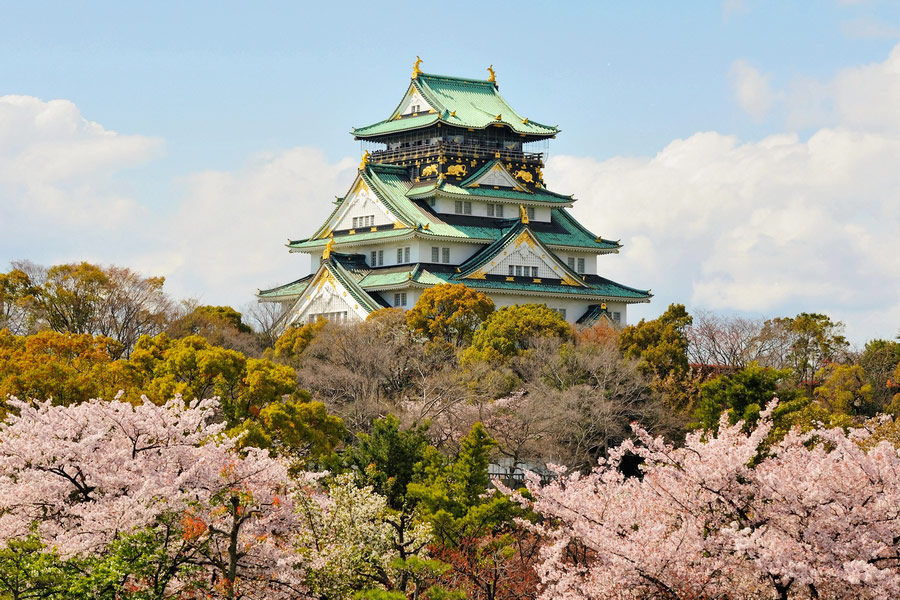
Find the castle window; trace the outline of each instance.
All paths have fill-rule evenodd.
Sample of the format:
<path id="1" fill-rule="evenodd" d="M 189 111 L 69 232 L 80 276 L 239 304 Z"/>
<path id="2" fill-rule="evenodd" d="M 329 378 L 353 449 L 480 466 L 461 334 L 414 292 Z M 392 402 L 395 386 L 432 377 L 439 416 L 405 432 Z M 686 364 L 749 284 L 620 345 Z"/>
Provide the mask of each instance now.
<path id="1" fill-rule="evenodd" d="M 538 276 L 538 267 L 534 266 L 532 267 L 531 268 L 531 275 L 533 278 L 537 278 Z"/>
<path id="2" fill-rule="evenodd" d="M 403 306 L 407 306 L 407 293 L 403 292 L 404 293 L 394 293 L 394 307 Z"/>
<path id="3" fill-rule="evenodd" d="M 613 312 L 612 315 L 612 320 L 617 323 L 621 323 L 621 313 L 619 312 Z"/>
<path id="4" fill-rule="evenodd" d="M 308 320 L 309 324 L 315 323 L 319 321 L 326 320 L 333 323 L 346 323 L 348 320 L 346 311 L 335 311 L 337 312 L 316 313 L 309 315 Z"/>
<path id="5" fill-rule="evenodd" d="M 404 250 L 404 262 L 409 263 L 410 261 L 410 254 L 411 248 L 409 247 L 405 247 Z"/>
<path id="6" fill-rule="evenodd" d="M 494 217 L 503 218 L 503 204 L 497 204 L 487 203 L 487 216 Z"/>
<path id="7" fill-rule="evenodd" d="M 585 273 L 585 259 L 583 258 L 578 258 L 577 261 L 577 272 L 581 274 Z"/>
<path id="8" fill-rule="evenodd" d="M 472 215 L 472 206 L 471 202 L 465 201 L 455 201 L 454 206 L 454 212 L 457 214 L 461 214 Z"/>
<path id="9" fill-rule="evenodd" d="M 526 208 L 528 218 L 531 220 L 535 219 L 535 208 L 533 207 L 527 207 L 527 210 Z"/>
<path id="10" fill-rule="evenodd" d="M 446 247 L 442 249 L 442 262 L 445 263 L 450 263 L 450 248 Z"/>
<path id="11" fill-rule="evenodd" d="M 371 251 L 370 256 L 370 265 L 373 266 L 377 266 L 377 251 Z"/>
<path id="12" fill-rule="evenodd" d="M 564 319 L 566 319 L 566 309 L 564 308 L 551 308 L 551 310 L 558 313 Z"/>
<path id="13" fill-rule="evenodd" d="M 439 262 L 440 249 L 437 247 L 433 247 L 431 248 L 432 254 L 432 263 L 436 263 Z"/>
<path id="14" fill-rule="evenodd" d="M 574 271 L 575 269 L 575 258 L 573 257 L 568 257 L 567 260 L 567 264 L 570 269 Z"/>

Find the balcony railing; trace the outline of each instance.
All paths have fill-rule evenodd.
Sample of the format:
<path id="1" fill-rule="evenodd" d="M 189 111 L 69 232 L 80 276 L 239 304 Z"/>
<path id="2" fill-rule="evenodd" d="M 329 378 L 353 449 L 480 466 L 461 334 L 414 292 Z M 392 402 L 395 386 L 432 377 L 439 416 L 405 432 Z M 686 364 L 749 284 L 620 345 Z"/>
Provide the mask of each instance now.
<path id="1" fill-rule="evenodd" d="M 370 160 L 377 163 L 389 163 L 435 155 L 442 153 L 447 157 L 470 158 L 498 158 L 503 161 L 533 163 L 543 166 L 543 154 L 483 146 L 474 144 L 459 144 L 443 142 L 441 143 L 375 151 L 371 153 Z"/>

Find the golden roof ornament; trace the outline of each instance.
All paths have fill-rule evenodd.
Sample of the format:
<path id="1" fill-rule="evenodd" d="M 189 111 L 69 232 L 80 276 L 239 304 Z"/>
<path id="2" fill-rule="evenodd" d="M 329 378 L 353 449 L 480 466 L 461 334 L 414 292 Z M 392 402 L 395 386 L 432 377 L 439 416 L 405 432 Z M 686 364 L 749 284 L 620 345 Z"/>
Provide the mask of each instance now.
<path id="1" fill-rule="evenodd" d="M 496 79 L 495 74 L 493 67 L 493 65 L 491 65 L 486 69 L 489 73 L 488 81 L 494 83 L 496 83 Z"/>
<path id="2" fill-rule="evenodd" d="M 411 79 L 416 79 L 422 72 L 419 67 L 419 66 L 422 62 L 422 60 L 418 55 L 414 64 L 412 75 Z"/>
<path id="3" fill-rule="evenodd" d="M 365 168 L 368 163 L 370 157 L 370 153 L 367 149 L 362 156 L 362 157 L 359 169 L 361 170 L 365 170 Z"/>
<path id="4" fill-rule="evenodd" d="M 526 208 L 525 209 L 524 205 L 520 205 L 520 218 L 522 223 L 524 224 L 528 224 L 529 220 Z"/>
<path id="5" fill-rule="evenodd" d="M 330 256 L 331 252 L 333 251 L 334 245 L 334 239 L 330 238 L 326 245 L 322 255 L 322 260 L 327 260 Z"/>

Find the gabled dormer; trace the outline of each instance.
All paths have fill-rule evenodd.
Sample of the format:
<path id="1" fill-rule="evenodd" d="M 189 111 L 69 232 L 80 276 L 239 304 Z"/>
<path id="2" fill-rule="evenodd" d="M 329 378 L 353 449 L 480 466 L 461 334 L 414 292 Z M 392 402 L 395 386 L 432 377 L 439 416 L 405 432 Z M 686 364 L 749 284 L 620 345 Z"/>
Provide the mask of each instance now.
<path id="1" fill-rule="evenodd" d="M 512 281 L 524 279 L 532 281 L 557 280 L 562 284 L 578 287 L 586 287 L 580 277 L 543 244 L 529 226 L 529 220 L 526 215 L 522 214 L 519 221 L 515 222 L 503 236 L 477 253 L 459 267 L 459 273 L 453 278 L 458 280 L 491 278 Z"/>
<path id="2" fill-rule="evenodd" d="M 338 200 L 338 205 L 325 223 L 310 239 L 324 239 L 337 233 L 360 233 L 368 231 L 373 232 L 385 229 L 400 229 L 412 227 L 414 223 L 387 199 L 377 193 L 373 186 L 368 170 L 372 167 L 364 164 L 344 198 Z M 393 167 L 382 167 L 391 170 L 398 170 Z"/>
<path id="3" fill-rule="evenodd" d="M 496 189 L 505 189 L 518 191 L 528 193 L 532 193 L 518 181 L 514 175 L 509 172 L 499 160 L 492 160 L 484 165 L 470 177 L 461 183 L 459 187 L 469 188 L 486 187 Z M 533 176 L 528 172 L 521 170 L 517 174 L 522 178 L 533 182 Z"/>

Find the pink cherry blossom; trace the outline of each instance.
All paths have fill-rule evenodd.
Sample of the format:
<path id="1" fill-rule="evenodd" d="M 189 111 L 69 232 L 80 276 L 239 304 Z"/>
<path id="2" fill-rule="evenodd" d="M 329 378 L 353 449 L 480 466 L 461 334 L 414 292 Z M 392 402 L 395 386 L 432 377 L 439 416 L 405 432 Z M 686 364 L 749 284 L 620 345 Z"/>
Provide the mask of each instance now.
<path id="1" fill-rule="evenodd" d="M 897 449 L 884 441 L 868 450 L 859 444 L 867 435 L 864 431 L 818 430 L 803 434 L 795 431 L 770 447 L 764 443 L 771 429 L 771 405 L 751 432 L 742 432 L 742 423 L 732 426 L 723 418 L 716 434 L 691 433 L 679 449 L 635 426 L 636 442 L 626 442 L 587 475 L 559 473 L 559 479 L 543 487 L 535 476 L 528 483 L 533 508 L 545 517 L 537 529 L 546 539 L 539 571 L 544 587 L 542 598 L 561 600 L 663 598 L 859 598 L 886 599 L 900 597 L 900 459 Z M 628 451 L 643 459 L 642 478 L 625 478 L 617 469 L 619 459 Z"/>
<path id="2" fill-rule="evenodd" d="M 227 598 L 294 598 L 306 589 L 293 542 L 301 525 L 294 511 L 294 487 L 285 466 L 254 447 L 241 454 L 234 451 L 234 440 L 222 435 L 223 425 L 210 422 L 217 406 L 215 399 L 186 403 L 178 396 L 163 406 L 97 400 L 67 407 L 53 406 L 50 402 L 26 403 L 13 398 L 7 401 L 17 414 L 0 426 L 0 539 L 24 536 L 33 525 L 43 542 L 64 558 L 101 553 L 117 536 L 165 522 L 179 524 L 181 536 L 167 551 L 181 553 L 182 560 L 208 571 L 205 581 L 217 582 L 215 587 Z M 185 582 L 173 581 L 174 591 Z"/>

